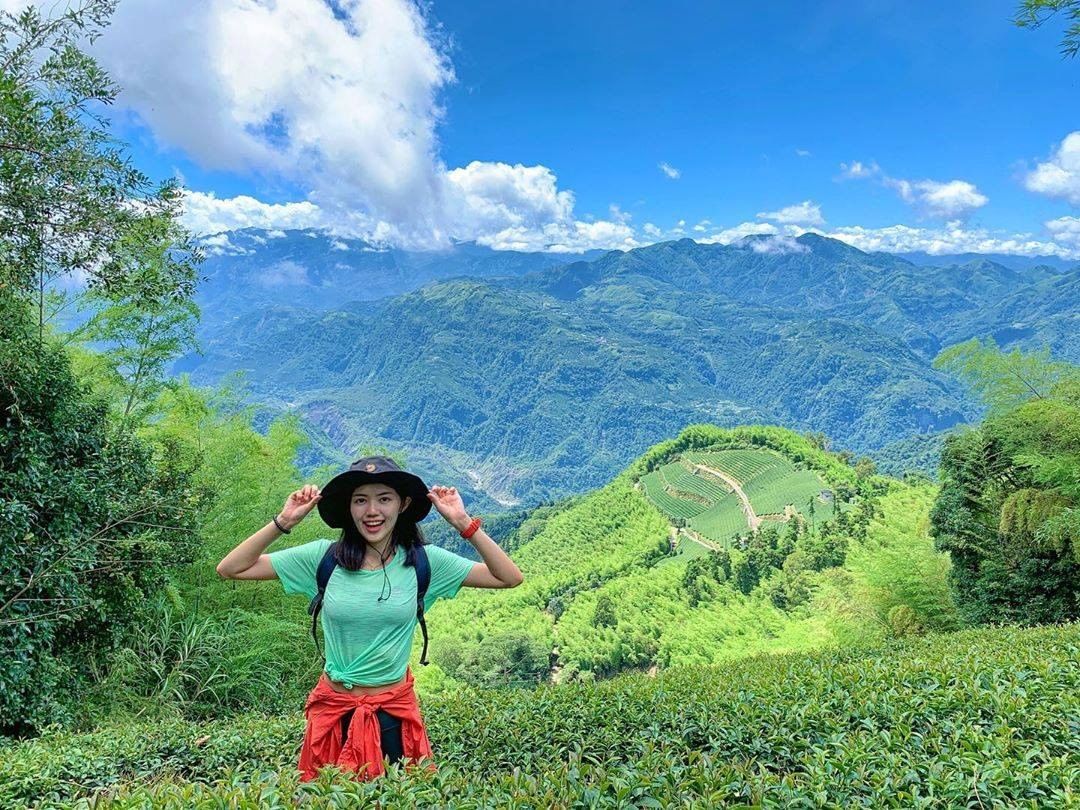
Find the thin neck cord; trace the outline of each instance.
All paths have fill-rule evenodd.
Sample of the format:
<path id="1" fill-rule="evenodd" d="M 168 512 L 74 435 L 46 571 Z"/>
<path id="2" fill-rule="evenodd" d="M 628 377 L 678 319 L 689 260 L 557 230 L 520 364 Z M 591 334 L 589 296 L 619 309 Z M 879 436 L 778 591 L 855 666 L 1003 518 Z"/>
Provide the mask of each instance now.
<path id="1" fill-rule="evenodd" d="M 384 577 L 379 597 L 377 601 L 382 602 L 388 600 L 392 594 L 392 584 L 389 579 L 386 569 L 386 564 L 388 559 L 393 556 L 395 549 L 393 542 L 391 542 L 387 549 L 387 557 L 380 554 L 381 568 Z"/>

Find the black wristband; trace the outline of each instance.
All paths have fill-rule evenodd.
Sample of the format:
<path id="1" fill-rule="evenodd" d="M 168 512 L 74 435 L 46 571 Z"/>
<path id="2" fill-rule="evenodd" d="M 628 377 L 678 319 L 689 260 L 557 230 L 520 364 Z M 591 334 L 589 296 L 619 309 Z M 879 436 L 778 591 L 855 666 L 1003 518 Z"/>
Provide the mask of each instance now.
<path id="1" fill-rule="evenodd" d="M 278 520 L 277 514 L 272 519 L 274 523 L 278 530 L 284 534 L 288 534 L 291 533 L 291 529 L 286 529 Z"/>

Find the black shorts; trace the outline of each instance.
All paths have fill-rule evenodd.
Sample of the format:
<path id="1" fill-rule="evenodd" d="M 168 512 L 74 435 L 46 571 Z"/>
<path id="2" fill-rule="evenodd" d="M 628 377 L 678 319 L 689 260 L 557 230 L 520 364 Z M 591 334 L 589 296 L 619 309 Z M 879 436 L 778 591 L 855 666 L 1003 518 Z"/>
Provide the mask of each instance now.
<path id="1" fill-rule="evenodd" d="M 401 732 L 401 721 L 381 708 L 375 712 L 380 726 L 381 748 L 383 757 L 388 759 L 390 763 L 399 762 L 403 757 L 403 746 Z M 348 728 L 355 710 L 346 713 L 342 718 L 342 746 L 346 742 L 348 734 Z"/>

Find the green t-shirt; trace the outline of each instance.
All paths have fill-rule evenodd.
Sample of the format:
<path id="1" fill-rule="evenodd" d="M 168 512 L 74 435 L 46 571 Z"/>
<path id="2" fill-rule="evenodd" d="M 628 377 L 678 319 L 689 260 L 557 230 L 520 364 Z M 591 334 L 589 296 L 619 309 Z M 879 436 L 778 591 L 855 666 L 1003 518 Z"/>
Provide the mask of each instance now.
<path id="1" fill-rule="evenodd" d="M 350 571 L 339 565 L 334 568 L 325 590 L 321 619 L 325 642 L 326 671 L 330 678 L 346 685 L 379 685 L 399 680 L 406 673 L 416 624 L 417 581 L 414 568 L 405 566 L 405 550 L 400 548 L 384 570 Z M 311 598 L 317 593 L 316 570 L 331 540 L 319 539 L 308 543 L 270 553 L 270 561 L 287 594 L 302 593 Z M 425 599 L 425 611 L 441 598 L 453 598 L 475 562 L 436 546 L 425 545 L 432 573 Z M 390 597 L 379 602 L 380 595 Z"/>

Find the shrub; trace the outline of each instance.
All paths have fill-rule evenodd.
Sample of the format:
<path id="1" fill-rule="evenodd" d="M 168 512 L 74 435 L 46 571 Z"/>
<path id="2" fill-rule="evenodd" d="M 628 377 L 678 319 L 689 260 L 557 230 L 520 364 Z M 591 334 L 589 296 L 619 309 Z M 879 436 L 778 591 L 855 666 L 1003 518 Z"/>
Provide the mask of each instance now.
<path id="1" fill-rule="evenodd" d="M 420 698 L 439 769 L 390 774 L 374 783 L 359 784 L 328 769 L 314 782 L 299 786 L 294 764 L 304 724 L 298 711 L 279 717 L 256 715 L 203 723 L 177 721 L 109 727 L 85 736 L 57 733 L 7 749 L 0 761 L 0 804 L 58 806 L 98 793 L 103 807 L 237 807 L 290 806 L 302 802 L 341 806 L 569 807 L 764 806 L 924 807 L 937 806 L 1074 806 L 1080 777 L 1077 719 L 1080 715 L 1080 624 L 1032 630 L 1002 628 L 909 639 L 879 649 L 749 658 L 721 667 L 670 671 L 653 678 L 635 674 L 593 684 L 575 683 L 532 690 L 458 691 Z"/>
<path id="2" fill-rule="evenodd" d="M 191 483 L 193 469 L 163 446 L 157 448 L 109 426 L 107 406 L 78 385 L 63 349 L 38 340 L 29 330 L 26 307 L 0 294 L 0 459 L 0 619 L 0 646 L 6 651 L 0 664 L 0 733 L 24 733 L 64 717 L 79 697 L 79 683 L 140 622 L 147 598 L 167 584 L 167 568 L 191 561 L 198 543 L 193 528 L 201 502 Z"/>

